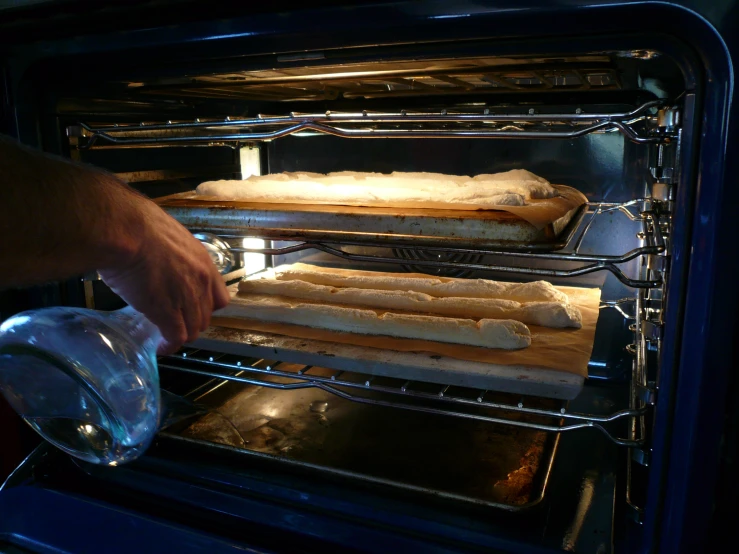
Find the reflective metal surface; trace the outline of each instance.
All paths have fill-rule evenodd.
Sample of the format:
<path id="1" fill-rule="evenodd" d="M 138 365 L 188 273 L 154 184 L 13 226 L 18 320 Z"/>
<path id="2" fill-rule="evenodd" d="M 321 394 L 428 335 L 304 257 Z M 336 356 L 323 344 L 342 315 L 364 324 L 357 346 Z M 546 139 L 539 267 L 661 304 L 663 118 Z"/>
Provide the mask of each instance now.
<path id="1" fill-rule="evenodd" d="M 436 113 L 414 113 L 405 111 L 398 113 L 370 113 L 365 110 L 359 113 L 292 114 L 288 116 L 267 116 L 248 119 L 178 122 L 115 126 L 93 126 L 83 123 L 67 132 L 80 136 L 80 149 L 94 148 L 98 144 L 128 145 L 197 143 L 216 141 L 253 141 L 270 140 L 307 132 L 337 136 L 343 138 L 405 139 L 436 138 L 557 139 L 575 139 L 594 133 L 620 132 L 630 141 L 641 144 L 658 143 L 670 138 L 674 134 L 665 128 L 657 137 L 648 132 L 650 118 L 656 118 L 656 109 L 662 107 L 663 101 L 657 100 L 645 103 L 628 112 L 594 113 L 571 107 L 572 113 L 558 113 L 536 114 L 533 108 L 526 114 L 496 113 L 501 110 L 486 108 L 480 113 L 448 113 L 446 109 Z"/>
<path id="2" fill-rule="evenodd" d="M 530 429 L 517 428 L 414 412 L 399 414 L 394 410 L 379 406 L 357 404 L 337 397 L 328 392 L 311 388 L 287 391 L 229 382 L 197 397 L 197 402 L 215 409 L 180 433 L 184 437 L 226 445 L 240 450 L 245 454 L 257 454 L 280 458 L 316 471 L 341 472 L 361 480 L 379 483 L 413 492 L 516 511 L 531 507 L 542 500 L 556 449 L 558 435 Z M 542 400 L 537 402 L 542 408 L 556 403 Z M 535 416 L 520 414 L 516 418 L 535 420 Z M 277 382 L 285 382 L 283 377 L 266 377 Z M 314 372 L 334 373 L 313 367 Z"/>
<path id="3" fill-rule="evenodd" d="M 192 235 L 201 242 L 207 251 L 213 262 L 216 267 L 222 275 L 226 275 L 234 269 L 235 263 L 235 258 L 228 245 L 222 240 L 213 234 L 200 232 Z"/>
<path id="4" fill-rule="evenodd" d="M 396 378 L 398 362 L 378 361 L 368 375 L 358 355 L 350 356 L 342 363 L 339 349 L 335 354 L 327 343 L 318 343 L 319 350 L 315 355 L 308 340 L 301 339 L 282 343 L 273 337 L 252 332 L 241 333 L 236 331 L 229 337 L 228 329 L 223 329 L 225 336 L 221 342 L 211 341 L 213 350 L 185 349 L 180 354 L 161 358 L 158 368 L 175 371 L 183 376 L 199 376 L 222 380 L 219 386 L 232 382 L 287 391 L 315 388 L 340 398 L 361 404 L 441 415 L 496 424 L 503 424 L 556 433 L 590 430 L 601 432 L 617 445 L 634 447 L 643 446 L 643 433 L 631 433 L 625 438 L 621 436 L 623 424 L 635 422 L 648 411 L 645 405 L 630 408 L 614 406 L 606 413 L 585 413 L 569 410 L 562 397 L 573 399 L 576 395 L 567 396 L 567 392 L 582 393 L 582 379 L 564 374 L 558 375 L 559 397 L 553 393 L 554 385 L 536 385 L 531 377 L 522 385 L 506 388 L 499 385 L 496 391 L 475 387 L 469 378 L 465 384 L 450 384 L 451 378 L 445 374 L 443 384 L 415 379 Z M 224 353 L 240 351 L 254 355 L 275 356 L 263 359 Z M 443 360 L 437 369 L 452 371 L 453 360 Z M 635 385 L 633 394 L 650 393 L 649 389 Z M 328 367 L 306 366 L 314 358 Z M 437 361 L 432 358 L 420 367 L 427 369 Z M 518 416 L 535 416 L 532 420 Z M 542 397 L 553 398 L 547 402 Z M 645 371 L 641 364 L 640 374 Z"/>
<path id="5" fill-rule="evenodd" d="M 311 206 L 249 203 L 245 202 L 204 200 L 191 192 L 158 199 L 159 205 L 174 218 L 193 231 L 208 230 L 226 237 L 234 233 L 274 240 L 308 240 L 332 243 L 361 243 L 382 242 L 388 245 L 405 244 L 452 248 L 503 249 L 542 251 L 558 250 L 567 246 L 588 210 L 588 206 L 581 206 L 572 210 L 540 229 L 509 212 L 489 210 L 473 211 L 371 208 L 342 206 Z"/>

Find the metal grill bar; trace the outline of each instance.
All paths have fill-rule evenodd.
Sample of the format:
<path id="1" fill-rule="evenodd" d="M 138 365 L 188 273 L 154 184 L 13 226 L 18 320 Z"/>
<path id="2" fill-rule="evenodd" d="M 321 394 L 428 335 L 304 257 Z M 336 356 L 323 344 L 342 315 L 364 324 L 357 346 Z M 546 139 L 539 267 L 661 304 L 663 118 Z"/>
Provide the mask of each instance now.
<path id="1" fill-rule="evenodd" d="M 462 269 L 472 271 L 478 270 L 485 271 L 494 271 L 504 273 L 513 273 L 546 277 L 571 277 L 583 275 L 603 270 L 610 271 L 625 285 L 635 288 L 649 288 L 661 286 L 661 279 L 647 280 L 632 279 L 627 276 L 615 265 L 609 262 L 600 262 L 578 268 L 567 270 L 560 270 L 541 268 L 528 268 L 503 265 L 427 260 L 413 260 L 413 265 L 436 268 Z M 283 254 L 312 248 L 343 258 L 353 261 L 390 263 L 398 265 L 407 265 L 409 260 L 382 256 L 349 253 L 337 248 L 318 243 L 302 243 L 298 245 L 276 249 L 261 249 L 257 250 L 234 248 L 233 250 L 239 252 L 250 252 L 268 254 Z M 649 251 L 641 251 L 621 261 L 627 261 Z"/>
<path id="2" fill-rule="evenodd" d="M 585 414 L 569 412 L 563 407 L 558 410 L 549 410 L 525 407 L 521 401 L 516 405 L 485 401 L 483 397 L 487 391 L 472 394 L 470 399 L 450 393 L 447 385 L 433 392 L 412 391 L 410 380 L 398 386 L 373 384 L 374 377 L 363 377 L 356 382 L 344 377 L 339 380 L 338 375 L 352 375 L 345 372 L 328 377 L 308 375 L 306 371 L 283 371 L 279 369 L 280 362 L 273 363 L 270 370 L 258 367 L 256 361 L 250 365 L 211 361 L 211 354 L 195 359 L 190 355 L 181 357 L 169 356 L 160 361 L 159 367 L 208 377 L 228 380 L 253 385 L 288 390 L 315 387 L 343 398 L 357 402 L 405 409 L 536 429 L 553 432 L 566 432 L 590 427 L 597 429 L 618 445 L 631 447 L 642 445 L 642 440 L 616 437 L 604 424 L 642 415 L 646 409 L 636 410 L 622 410 L 606 415 Z M 504 411 L 554 418 L 562 423 L 544 424 L 525 422 L 482 414 L 454 411 L 449 405 L 481 407 Z M 350 392 L 355 389 L 366 389 L 391 395 L 441 403 L 439 407 L 420 406 L 399 401 L 369 398 Z M 269 381 L 258 377 L 264 374 L 294 380 L 288 383 Z M 189 365 L 182 365 L 183 358 L 190 361 Z"/>
<path id="3" fill-rule="evenodd" d="M 122 133 L 129 132 L 134 133 L 143 131 L 222 127 L 244 127 L 274 123 L 320 122 L 331 121 L 354 122 L 379 121 L 392 123 L 411 122 L 507 121 L 530 121 L 549 122 L 554 121 L 571 122 L 594 121 L 621 121 L 634 122 L 652 108 L 658 108 L 665 104 L 661 101 L 650 101 L 630 112 L 610 114 L 606 113 L 538 114 L 470 114 L 464 113 L 456 114 L 440 113 L 436 114 L 411 112 L 379 113 L 366 112 L 342 113 L 327 112 L 323 114 L 292 114 L 288 116 L 264 116 L 248 119 L 184 122 L 131 126 L 119 126 L 91 127 L 85 124 L 80 124 L 84 129 L 96 133 L 113 132 Z"/>
<path id="4" fill-rule="evenodd" d="M 618 122 L 603 122 L 573 131 L 554 131 L 550 130 L 528 131 L 509 128 L 502 130 L 414 130 L 379 128 L 371 129 L 360 129 L 342 128 L 320 123 L 302 122 L 271 131 L 261 132 L 236 133 L 229 135 L 204 135 L 137 138 L 117 138 L 108 133 L 94 132 L 88 142 L 80 147 L 84 149 L 93 147 L 99 139 L 115 145 L 204 142 L 202 141 L 255 141 L 272 140 L 307 131 L 313 131 L 342 138 L 384 139 L 389 138 L 445 138 L 464 138 L 473 139 L 496 138 L 527 139 L 575 139 L 599 131 L 619 131 L 632 141 L 641 144 L 663 142 L 663 137 L 644 137 L 628 125 Z M 271 121 L 259 125 L 274 125 Z"/>
<path id="5" fill-rule="evenodd" d="M 655 134 L 637 131 L 632 125 L 646 120 L 651 112 L 665 105 L 663 101 L 650 101 L 629 112 L 588 114 L 581 111 L 563 114 L 492 114 L 489 109 L 482 113 L 447 113 L 445 109 L 439 113 L 410 113 L 403 111 L 399 113 L 343 113 L 307 114 L 232 120 L 181 122 L 132 126 L 110 126 L 94 127 L 85 123 L 79 123 L 79 132 L 85 140 L 79 148 L 92 148 L 99 142 L 116 145 L 147 145 L 163 143 L 171 144 L 222 141 L 250 141 L 271 140 L 298 133 L 310 131 L 346 138 L 529 138 L 572 139 L 596 132 L 619 132 L 635 143 L 659 143 L 672 138 L 672 133 Z M 496 124 L 507 122 L 522 124 L 528 128 L 512 125 L 495 128 Z M 466 128 L 449 128 L 457 124 L 473 125 Z M 201 131 L 232 130 L 227 134 Z M 421 128 L 410 128 L 408 124 L 426 124 Z M 346 125 L 361 125 L 361 127 L 346 127 Z"/>
<path id="6" fill-rule="evenodd" d="M 633 288 L 651 288 L 660 286 L 662 282 L 660 275 L 650 279 L 631 279 L 618 266 L 642 256 L 664 254 L 666 248 L 657 217 L 652 209 L 633 214 L 628 208 L 645 202 L 656 206 L 659 202 L 649 199 L 637 199 L 622 204 L 610 203 L 588 203 L 589 209 L 593 211 L 593 216 L 574 240 L 574 245 L 570 251 L 548 252 L 519 252 L 426 246 L 419 248 L 426 252 L 436 252 L 442 254 L 469 254 L 519 258 L 523 260 L 550 260 L 586 263 L 586 265 L 569 269 L 556 269 L 525 267 L 518 265 L 426 259 L 416 256 L 412 263 L 416 266 L 471 271 L 492 271 L 544 277 L 572 277 L 604 270 L 611 272 L 624 284 Z M 621 255 L 580 254 L 579 250 L 596 216 L 618 210 L 633 221 L 643 222 L 644 233 L 650 240 L 646 244 Z M 399 265 L 408 265 L 408 258 L 402 257 L 384 256 L 380 254 L 358 254 L 345 251 L 340 247 L 359 245 L 367 247 L 387 248 L 387 244 L 380 242 L 366 242 L 344 241 L 328 244 L 322 242 L 303 241 L 277 248 L 252 248 L 232 247 L 231 251 L 272 255 L 279 255 L 314 249 L 352 261 L 389 263 Z M 225 239 L 244 239 L 246 235 L 237 235 L 217 229 L 190 229 L 194 231 L 213 233 Z M 393 249 L 416 251 L 419 247 L 393 245 Z M 252 232 L 251 237 L 264 238 Z"/>

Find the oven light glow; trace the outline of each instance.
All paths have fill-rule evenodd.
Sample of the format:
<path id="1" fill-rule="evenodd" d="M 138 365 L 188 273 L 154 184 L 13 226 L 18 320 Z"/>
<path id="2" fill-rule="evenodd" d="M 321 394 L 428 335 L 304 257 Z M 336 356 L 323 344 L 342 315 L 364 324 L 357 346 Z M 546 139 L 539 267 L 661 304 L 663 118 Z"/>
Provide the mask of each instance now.
<path id="1" fill-rule="evenodd" d="M 264 248 L 265 241 L 261 239 L 248 237 L 249 238 L 244 238 L 242 244 L 243 248 L 255 249 L 259 249 Z"/>
<path id="2" fill-rule="evenodd" d="M 261 175 L 260 149 L 257 147 L 244 147 L 239 150 L 240 160 L 240 167 L 243 181 L 252 176 L 257 176 Z"/>
<path id="3" fill-rule="evenodd" d="M 243 253 L 245 274 L 248 275 L 264 270 L 266 267 L 266 257 L 264 254 L 254 253 Z M 242 246 L 248 249 L 261 249 L 265 248 L 265 241 L 261 239 L 249 237 L 243 239 Z"/>
<path id="4" fill-rule="evenodd" d="M 240 167 L 242 175 L 242 179 L 247 179 L 251 176 L 261 176 L 260 148 L 253 146 L 246 146 L 241 148 L 239 152 L 240 158 Z M 258 253 L 243 253 L 244 271 L 247 276 L 266 269 L 266 256 Z M 265 248 L 265 240 L 249 237 L 243 239 L 242 244 L 243 248 L 248 249 L 261 249 Z"/>

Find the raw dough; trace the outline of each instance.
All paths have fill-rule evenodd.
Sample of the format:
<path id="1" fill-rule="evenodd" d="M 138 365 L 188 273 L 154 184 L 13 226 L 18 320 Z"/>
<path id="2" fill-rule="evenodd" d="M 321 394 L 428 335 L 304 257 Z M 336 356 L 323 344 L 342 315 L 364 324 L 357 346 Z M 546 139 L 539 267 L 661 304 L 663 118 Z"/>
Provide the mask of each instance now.
<path id="1" fill-rule="evenodd" d="M 239 282 L 239 293 L 279 296 L 339 304 L 357 305 L 374 308 L 425 313 L 460 318 L 517 320 L 523 323 L 558 328 L 573 327 L 579 329 L 582 325 L 582 318 L 578 309 L 566 303 L 554 302 L 538 302 L 522 303 L 510 300 L 483 298 L 444 297 L 440 298 L 417 292 L 400 290 L 381 290 L 354 288 L 339 288 L 300 281 L 284 281 L 268 279 L 253 279 Z"/>
<path id="2" fill-rule="evenodd" d="M 417 339 L 503 349 L 518 349 L 528 347 L 531 342 L 530 330 L 525 325 L 517 321 L 494 319 L 483 319 L 479 321 L 425 315 L 399 314 L 374 310 L 331 305 L 294 302 L 289 299 L 266 296 L 242 296 L 236 295 L 227 307 L 215 312 L 214 316 L 246 318 L 320 328 L 329 330 L 374 335 L 385 335 L 402 338 Z"/>
<path id="3" fill-rule="evenodd" d="M 395 172 L 389 175 L 376 173 L 340 172 L 325 175 L 310 173 L 285 173 L 251 177 L 245 180 L 226 180 L 205 182 L 197 187 L 197 194 L 253 202 L 275 203 L 322 204 L 381 207 L 439 208 L 466 210 L 494 209 L 498 206 L 523 206 L 533 199 L 543 199 L 556 197 L 559 193 L 548 181 L 525 170 L 513 170 L 503 173 L 479 175 L 475 177 L 459 176 L 430 173 L 411 173 Z"/>
<path id="4" fill-rule="evenodd" d="M 496 298 L 526 303 L 531 302 L 551 302 L 570 303 L 566 294 L 558 290 L 550 282 L 540 281 L 524 283 L 511 283 L 482 279 L 466 279 L 423 276 L 407 273 L 384 273 L 338 269 L 328 269 L 301 263 L 278 266 L 273 271 L 274 278 L 281 281 L 298 280 L 319 285 L 390 291 L 413 291 L 437 297 Z"/>

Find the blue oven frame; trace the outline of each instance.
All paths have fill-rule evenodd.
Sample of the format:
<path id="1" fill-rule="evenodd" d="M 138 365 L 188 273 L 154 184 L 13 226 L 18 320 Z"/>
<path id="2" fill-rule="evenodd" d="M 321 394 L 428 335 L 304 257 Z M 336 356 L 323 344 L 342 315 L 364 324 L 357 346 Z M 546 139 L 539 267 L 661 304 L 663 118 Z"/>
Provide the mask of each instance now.
<path id="1" fill-rule="evenodd" d="M 0 100 L 0 130 L 33 145 L 61 152 L 61 145 L 41 129 L 33 103 L 24 101 L 23 76 L 38 64 L 82 56 L 104 56 L 136 46 L 141 56 L 175 56 L 207 67 L 208 59 L 228 51 L 236 53 L 318 50 L 376 44 L 419 43 L 480 37 L 500 41 L 499 53 L 547 52 L 547 45 L 556 45 L 559 52 L 630 42 L 650 44 L 689 62 L 683 66 L 687 81 L 696 83 L 697 96 L 685 109 L 695 111 L 696 126 L 685 129 L 686 145 L 694 140 L 695 148 L 684 157 L 685 169 L 691 173 L 697 186 L 677 189 L 672 267 L 685 269 L 672 273 L 668 303 L 673 309 L 665 329 L 664 343 L 678 346 L 664 351 L 662 365 L 675 370 L 659 375 L 659 401 L 656 407 L 652 467 L 661 478 L 650 480 L 646 518 L 642 526 L 629 528 L 621 548 L 628 552 L 701 552 L 715 514 L 714 505 L 722 506 L 721 481 L 733 467 L 723 464 L 722 449 L 735 443 L 735 435 L 727 435 L 728 396 L 737 383 L 732 379 L 737 331 L 739 260 L 733 254 L 733 225 L 739 205 L 739 189 L 730 177 L 739 174 L 739 140 L 733 61 L 739 52 L 739 2 L 715 2 L 707 6 L 697 0 L 677 2 L 567 0 L 483 1 L 470 2 L 421 1 L 417 2 L 328 3 L 310 11 L 264 11 L 251 15 L 235 12 L 230 18 L 176 24 L 176 9 L 169 25 L 156 25 L 103 33 L 78 30 L 73 34 L 9 43 L 0 38 Z M 181 552 L 233 550 L 233 542 L 153 520 L 110 505 L 86 500 L 72 491 L 61 492 L 30 485 L 44 480 L 33 472 L 54 454 L 40 452 L 26 462 L 0 493 L 0 540 L 23 537 L 30 548 L 56 544 L 62 550 L 75 550 L 73 541 L 59 528 L 28 524 L 33 520 L 51 526 L 64 511 L 98 522 L 91 539 L 132 547 L 127 529 L 147 529 L 162 547 L 176 545 Z M 28 297 L 31 304 L 41 305 L 61 301 L 54 289 L 44 288 Z M 523 544 L 498 542 L 496 547 L 509 551 L 535 551 Z M 54 13 L 43 5 L 29 12 L 29 17 Z M 368 533 L 364 539 L 377 541 L 378 550 L 391 545 Z M 133 2 L 132 12 L 142 3 Z"/>

